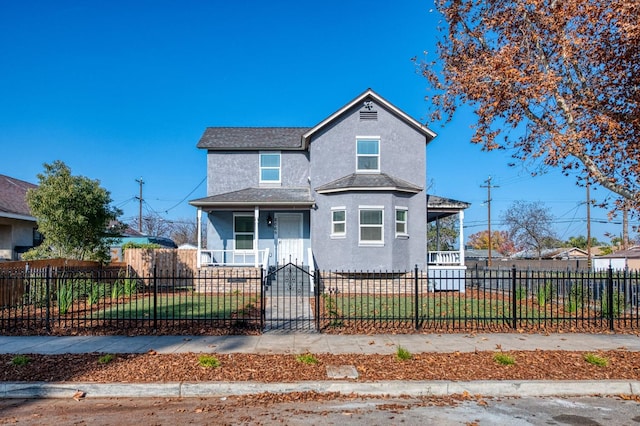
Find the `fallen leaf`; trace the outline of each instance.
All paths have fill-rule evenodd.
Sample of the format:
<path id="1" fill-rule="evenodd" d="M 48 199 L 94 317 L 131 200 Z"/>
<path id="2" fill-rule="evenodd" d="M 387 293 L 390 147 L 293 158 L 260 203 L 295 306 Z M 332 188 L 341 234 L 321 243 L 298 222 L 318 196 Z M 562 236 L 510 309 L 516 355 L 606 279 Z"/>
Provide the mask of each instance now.
<path id="1" fill-rule="evenodd" d="M 86 394 L 85 392 L 78 390 L 74 393 L 73 398 L 74 400 L 79 401 L 85 398 Z"/>

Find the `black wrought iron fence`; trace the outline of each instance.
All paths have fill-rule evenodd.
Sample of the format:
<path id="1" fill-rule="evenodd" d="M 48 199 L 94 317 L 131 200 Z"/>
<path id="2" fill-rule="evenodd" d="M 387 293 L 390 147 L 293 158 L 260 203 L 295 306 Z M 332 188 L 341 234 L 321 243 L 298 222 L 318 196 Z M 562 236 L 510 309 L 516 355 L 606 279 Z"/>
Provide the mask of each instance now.
<path id="1" fill-rule="evenodd" d="M 138 276 L 130 268 L 117 271 L 81 271 L 44 268 L 35 270 L 0 270 L 0 331 L 4 334 L 36 334 L 40 333 L 77 334 L 173 333 L 178 334 L 230 333 L 239 334 L 258 332 L 262 328 L 260 310 L 260 295 L 261 279 L 259 271 L 239 269 L 222 269 L 195 275 L 181 272 L 173 274 L 157 271 L 148 276 Z"/>
<path id="2" fill-rule="evenodd" d="M 469 270 L 460 275 L 436 271 L 349 272 L 315 272 L 299 286 L 309 291 L 287 291 L 286 277 L 280 282 L 277 274 L 264 276 L 260 268 L 216 268 L 198 273 L 154 271 L 147 276 L 138 276 L 130 269 L 106 271 L 43 268 L 24 270 L 0 270 L 0 333 L 5 334 L 246 334 L 281 328 L 279 324 L 296 324 L 323 332 L 362 333 L 390 331 L 409 332 L 502 331 L 525 330 L 573 331 L 632 330 L 640 328 L 640 273 L 610 270 L 601 272 L 502 270 Z"/>

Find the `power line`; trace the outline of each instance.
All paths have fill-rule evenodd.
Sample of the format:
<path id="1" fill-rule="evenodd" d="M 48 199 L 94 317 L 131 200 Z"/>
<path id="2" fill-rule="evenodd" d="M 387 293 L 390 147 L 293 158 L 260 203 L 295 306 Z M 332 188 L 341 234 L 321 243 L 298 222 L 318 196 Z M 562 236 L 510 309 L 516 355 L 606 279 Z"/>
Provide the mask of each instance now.
<path id="1" fill-rule="evenodd" d="M 187 194 L 186 196 L 173 206 L 165 210 L 165 213 L 167 213 L 171 210 L 177 207 L 183 202 L 197 190 L 202 184 L 206 180 L 206 176 L 205 176 L 192 191 Z"/>

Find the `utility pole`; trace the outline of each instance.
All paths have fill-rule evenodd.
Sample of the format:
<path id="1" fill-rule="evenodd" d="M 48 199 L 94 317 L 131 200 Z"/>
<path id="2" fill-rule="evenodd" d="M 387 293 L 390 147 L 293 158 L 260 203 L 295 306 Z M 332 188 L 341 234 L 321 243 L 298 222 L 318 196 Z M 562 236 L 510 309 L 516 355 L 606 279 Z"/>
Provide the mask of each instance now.
<path id="1" fill-rule="evenodd" d="M 591 228 L 590 207 L 591 203 L 590 196 L 590 183 L 587 177 L 586 188 L 586 197 L 587 197 L 586 201 L 587 215 L 587 253 L 588 257 L 587 262 L 587 267 L 590 271 L 592 265 L 591 252 L 592 247 L 591 246 Z"/>
<path id="2" fill-rule="evenodd" d="M 144 182 L 141 176 L 140 179 L 136 179 L 136 182 L 140 183 L 139 184 L 139 197 L 137 197 L 139 200 L 139 219 L 138 230 L 141 234 L 142 232 L 142 218 L 143 192 L 143 186 Z"/>
<path id="3" fill-rule="evenodd" d="M 481 185 L 482 188 L 487 188 L 487 202 L 486 200 L 488 211 L 488 267 L 492 267 L 492 243 L 491 220 L 491 188 L 496 188 L 500 187 L 491 184 L 492 177 L 490 175 L 486 181 L 485 180 L 486 185 Z"/>

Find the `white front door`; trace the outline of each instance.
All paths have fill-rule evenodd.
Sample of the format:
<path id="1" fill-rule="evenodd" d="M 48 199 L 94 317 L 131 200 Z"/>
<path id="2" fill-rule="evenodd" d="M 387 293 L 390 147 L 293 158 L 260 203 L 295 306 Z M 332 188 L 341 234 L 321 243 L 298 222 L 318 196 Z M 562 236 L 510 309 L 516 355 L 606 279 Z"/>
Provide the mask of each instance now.
<path id="1" fill-rule="evenodd" d="M 280 213 L 276 214 L 277 230 L 277 260 L 279 264 L 286 264 L 290 262 L 301 264 L 303 260 L 302 218 L 302 214 L 294 213 Z"/>

